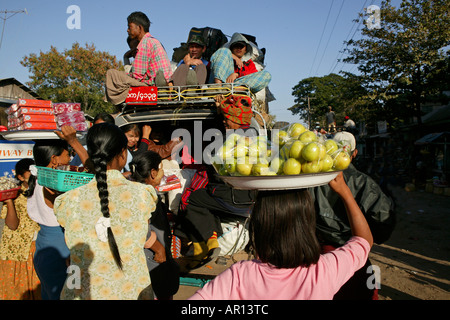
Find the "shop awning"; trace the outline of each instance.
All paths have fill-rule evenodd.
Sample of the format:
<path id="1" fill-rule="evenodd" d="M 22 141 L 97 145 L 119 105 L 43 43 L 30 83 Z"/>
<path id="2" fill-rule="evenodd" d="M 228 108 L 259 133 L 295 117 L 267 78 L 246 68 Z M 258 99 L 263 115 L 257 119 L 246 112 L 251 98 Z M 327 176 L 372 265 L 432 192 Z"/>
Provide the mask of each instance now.
<path id="1" fill-rule="evenodd" d="M 447 138 L 450 136 L 450 132 L 441 132 L 437 133 L 434 133 L 428 134 L 416 141 L 415 142 L 416 145 L 422 145 L 426 144 L 442 142 L 445 143 L 447 142 Z"/>

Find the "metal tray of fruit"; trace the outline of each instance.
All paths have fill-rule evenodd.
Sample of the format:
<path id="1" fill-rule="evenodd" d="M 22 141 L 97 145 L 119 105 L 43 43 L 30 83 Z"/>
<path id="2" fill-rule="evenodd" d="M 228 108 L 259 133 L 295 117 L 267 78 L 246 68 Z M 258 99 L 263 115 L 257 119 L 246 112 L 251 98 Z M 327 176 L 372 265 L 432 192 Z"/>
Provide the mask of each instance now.
<path id="1" fill-rule="evenodd" d="M 299 189 L 319 186 L 327 184 L 337 176 L 342 170 L 338 171 L 334 171 L 315 173 L 309 173 L 294 175 L 279 175 L 257 176 L 226 176 L 217 174 L 216 176 L 235 189 L 246 190 L 276 190 Z"/>

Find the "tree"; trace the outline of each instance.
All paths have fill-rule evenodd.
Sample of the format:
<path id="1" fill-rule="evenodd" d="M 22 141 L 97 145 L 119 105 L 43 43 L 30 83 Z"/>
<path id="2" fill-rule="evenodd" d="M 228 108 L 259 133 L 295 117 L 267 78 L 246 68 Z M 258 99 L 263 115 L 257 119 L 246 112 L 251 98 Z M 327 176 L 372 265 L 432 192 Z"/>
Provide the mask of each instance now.
<path id="1" fill-rule="evenodd" d="M 106 71 L 109 69 L 118 69 L 122 68 L 122 62 L 117 62 L 116 57 L 104 52 L 96 51 L 95 46 L 86 44 L 85 47 L 81 47 L 78 43 L 74 43 L 71 49 L 59 52 L 53 45 L 47 53 L 40 52 L 39 56 L 33 53 L 23 58 L 21 64 L 29 69 L 31 81 L 26 84 L 44 99 L 52 100 L 54 102 L 81 102 L 83 111 L 87 113 L 94 114 L 101 112 L 115 112 L 114 108 L 111 104 L 104 101 L 104 84 Z"/>
<path id="2" fill-rule="evenodd" d="M 365 87 L 371 94 L 372 99 L 378 107 L 378 114 L 385 114 L 384 119 L 401 121 L 414 114 L 421 126 L 421 103 L 436 97 L 443 91 L 448 89 L 448 66 L 448 58 L 449 50 L 441 50 L 450 44 L 450 33 L 449 0 L 403 0 L 398 9 L 392 6 L 390 0 L 384 0 L 381 5 L 380 11 L 381 19 L 381 28 L 363 28 L 362 32 L 363 38 L 355 41 L 348 41 L 346 52 L 350 55 L 343 61 L 360 65 L 358 69 L 361 73 L 361 79 Z M 365 18 L 363 14 L 359 18 Z"/>
<path id="3" fill-rule="evenodd" d="M 292 93 L 295 98 L 295 105 L 289 108 L 292 114 L 299 114 L 301 118 L 311 121 L 311 125 L 315 122 L 321 122 L 324 126 L 325 115 L 328 110 L 328 106 L 332 106 L 336 114 L 338 123 L 342 122 L 346 114 L 355 119 L 364 120 L 365 109 L 367 93 L 361 85 L 358 77 L 350 73 L 346 73 L 342 76 L 333 73 L 323 77 L 313 77 L 307 78 L 301 81 L 292 89 Z M 308 97 L 310 101 L 308 106 Z"/>

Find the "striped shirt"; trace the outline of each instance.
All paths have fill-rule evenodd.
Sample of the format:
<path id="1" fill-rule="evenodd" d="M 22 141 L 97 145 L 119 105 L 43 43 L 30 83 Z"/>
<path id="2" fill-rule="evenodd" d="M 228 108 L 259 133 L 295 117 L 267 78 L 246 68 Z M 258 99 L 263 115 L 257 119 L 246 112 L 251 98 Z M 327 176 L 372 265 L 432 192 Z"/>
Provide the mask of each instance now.
<path id="1" fill-rule="evenodd" d="M 172 71 L 170 61 L 165 50 L 160 41 L 152 37 L 150 33 L 146 33 L 140 42 L 137 48 L 137 52 L 131 69 L 129 74 L 132 78 L 150 85 L 155 85 L 155 80 L 156 72 L 161 69 L 164 73 L 165 79 L 168 80 L 172 77 Z"/>

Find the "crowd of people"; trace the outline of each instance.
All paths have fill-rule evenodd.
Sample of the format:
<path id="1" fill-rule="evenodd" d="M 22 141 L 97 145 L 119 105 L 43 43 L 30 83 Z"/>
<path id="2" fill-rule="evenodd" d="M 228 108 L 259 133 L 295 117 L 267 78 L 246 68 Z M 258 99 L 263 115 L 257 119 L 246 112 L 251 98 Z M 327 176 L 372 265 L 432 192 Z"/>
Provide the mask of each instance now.
<path id="1" fill-rule="evenodd" d="M 228 216 L 241 216 L 249 219 L 250 246 L 254 259 L 237 263 L 198 290 L 190 299 L 376 299 L 376 289 L 367 290 L 367 274 L 363 267 L 369 265 L 368 256 L 372 244 L 384 242 L 392 231 L 395 220 L 392 200 L 383 193 L 374 181 L 351 166 L 325 186 L 307 189 L 274 191 L 236 190 L 208 174 L 208 169 L 197 171 L 183 195 L 176 218 L 156 190 L 164 176 L 164 160 L 168 160 L 183 147 L 182 139 L 160 141 L 159 128 L 149 124 L 118 127 L 110 115 L 101 114 L 95 118 L 83 144 L 77 139 L 75 129 L 65 125 L 57 134 L 60 139 L 35 141 L 32 158 L 17 162 L 15 173 L 22 187 L 17 198 L 4 201 L 2 210 L 5 226 L 0 246 L 0 299 L 104 299 L 171 299 L 179 288 L 180 268 L 170 248 L 174 237 L 183 238 L 192 248 L 190 269 L 215 259 L 220 251 L 218 240 L 222 233 L 221 218 Z M 270 81 L 270 74 L 264 70 L 258 70 L 247 54 L 252 47 L 243 35 L 235 33 L 228 44 L 214 53 L 209 62 L 201 58 L 205 48 L 204 39 L 197 36 L 190 39 L 188 53 L 173 73 L 165 51 L 160 42 L 149 34 L 150 20 L 141 12 L 134 12 L 128 17 L 129 51 L 125 56 L 133 61 L 128 72 L 109 70 L 106 75 L 106 96 L 114 106 L 123 102 L 130 87 L 148 85 L 201 85 L 212 79 L 212 83 L 234 83 L 248 87 L 253 93 L 262 90 Z M 69 164 L 82 166 L 95 175 L 90 183 L 63 193 L 38 184 L 36 167 L 56 168 Z M 215 99 L 218 114 L 222 116 L 224 130 L 240 129 L 254 135 L 259 134 L 250 125 L 253 115 L 250 97 L 218 95 Z M 357 155 L 356 140 L 352 134 L 347 132 L 334 136 L 337 141 L 345 140 L 351 143 L 352 159 Z M 67 270 L 79 270 L 79 279 L 73 280 Z M 76 151 L 75 157 L 71 157 L 70 150 Z"/>
<path id="2" fill-rule="evenodd" d="M 200 35 L 193 35 L 188 40 L 188 52 L 172 71 L 171 62 L 161 42 L 149 33 L 150 21 L 143 12 L 134 12 L 128 16 L 128 42 L 130 49 L 124 56 L 124 62 L 128 71 L 123 71 L 112 69 L 108 70 L 106 74 L 105 90 L 107 100 L 117 106 L 124 102 L 131 87 L 147 86 L 151 85 L 159 87 L 168 86 L 204 85 L 214 83 L 218 84 L 225 83 L 233 83 L 247 87 L 251 92 L 256 93 L 267 87 L 271 80 L 271 74 L 260 65 L 252 61 L 254 46 L 245 36 L 239 33 L 234 33 L 230 41 L 212 55 L 210 61 L 206 60 L 203 56 L 206 49 L 206 42 L 204 37 Z"/>

